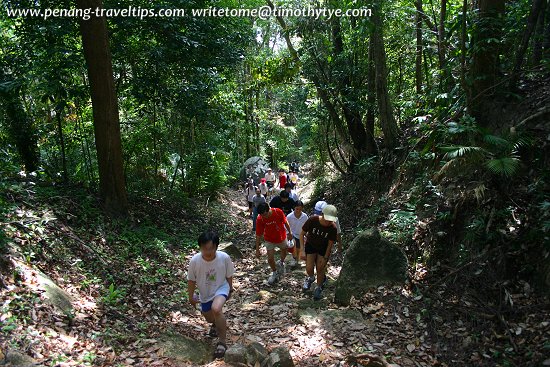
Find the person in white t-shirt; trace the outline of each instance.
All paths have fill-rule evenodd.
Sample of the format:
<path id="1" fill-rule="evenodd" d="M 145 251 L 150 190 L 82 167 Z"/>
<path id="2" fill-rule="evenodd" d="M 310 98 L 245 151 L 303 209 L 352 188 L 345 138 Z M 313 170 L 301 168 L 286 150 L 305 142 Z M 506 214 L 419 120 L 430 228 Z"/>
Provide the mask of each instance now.
<path id="1" fill-rule="evenodd" d="M 289 250 L 293 257 L 290 262 L 290 266 L 294 266 L 300 263 L 300 250 L 301 246 L 300 239 L 300 233 L 301 233 L 303 224 L 308 220 L 308 215 L 303 212 L 303 207 L 304 205 L 302 201 L 298 200 L 295 205 L 294 211 L 287 216 L 287 220 L 290 226 L 293 238 L 294 246 Z"/>
<path id="2" fill-rule="evenodd" d="M 200 252 L 193 256 L 189 264 L 188 271 L 188 288 L 189 302 L 195 307 L 200 302 L 201 311 L 207 322 L 212 323 L 211 329 L 208 334 L 213 337 L 218 336 L 219 338 L 214 354 L 214 358 L 223 358 L 227 349 L 226 341 L 227 325 L 225 316 L 223 312 L 223 307 L 226 301 L 231 295 L 233 291 L 233 276 L 235 271 L 234 266 L 229 256 L 225 252 L 217 251 L 219 243 L 219 237 L 217 233 L 213 232 L 205 232 L 199 236 L 198 241 Z M 195 296 L 195 289 L 199 290 L 199 296 Z"/>
<path id="3" fill-rule="evenodd" d="M 275 187 L 276 177 L 271 168 L 268 168 L 267 172 L 265 175 L 266 182 L 270 192 L 273 191 L 274 185 Z"/>

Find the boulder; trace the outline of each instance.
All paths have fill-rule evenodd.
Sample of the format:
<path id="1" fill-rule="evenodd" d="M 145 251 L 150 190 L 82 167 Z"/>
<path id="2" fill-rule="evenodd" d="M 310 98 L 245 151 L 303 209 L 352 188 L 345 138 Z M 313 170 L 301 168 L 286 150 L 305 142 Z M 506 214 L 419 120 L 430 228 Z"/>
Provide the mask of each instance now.
<path id="1" fill-rule="evenodd" d="M 243 255 L 239 248 L 238 248 L 231 242 L 225 242 L 227 243 L 222 243 L 218 246 L 218 250 L 226 253 L 230 256 L 232 260 L 241 259 L 243 258 Z"/>
<path id="2" fill-rule="evenodd" d="M 291 356 L 287 348 L 282 347 L 278 347 L 274 349 L 262 363 L 261 366 L 264 367 L 295 367 Z"/>
<path id="3" fill-rule="evenodd" d="M 239 366 L 246 365 L 247 359 L 246 352 L 247 354 L 247 349 L 244 345 L 240 344 L 234 344 L 228 348 L 225 354 L 224 358 L 224 362 L 231 365 L 235 366 Z"/>
<path id="4" fill-rule="evenodd" d="M 261 344 L 257 342 L 253 342 L 247 346 L 246 349 L 246 360 L 249 365 L 256 365 L 257 362 L 261 362 L 260 363 L 266 359 L 268 355 L 268 352 L 266 348 Z"/>
<path id="5" fill-rule="evenodd" d="M 174 333 L 166 333 L 160 337 L 160 347 L 159 355 L 166 356 L 174 359 L 180 363 L 191 363 L 194 365 L 209 363 L 212 359 L 213 349 L 211 345 L 202 341 L 193 339 Z"/>
<path id="6" fill-rule="evenodd" d="M 348 305 L 352 296 L 359 297 L 366 293 L 369 288 L 386 284 L 401 283 L 407 279 L 407 270 L 408 268 L 407 259 L 404 253 L 400 248 L 381 237 L 377 229 L 372 229 L 360 233 L 352 242 L 345 256 L 340 274 L 337 280 L 335 290 L 335 303 L 342 305 Z"/>
<path id="7" fill-rule="evenodd" d="M 248 159 L 244 162 L 240 172 L 240 180 L 245 181 L 247 177 L 251 176 L 253 178 L 256 185 L 260 182 L 260 179 L 264 177 L 266 172 L 269 167 L 268 163 L 262 158 L 258 156 L 253 156 Z"/>
<path id="8" fill-rule="evenodd" d="M 17 367 L 29 367 L 36 366 L 39 364 L 28 355 L 17 352 L 9 351 L 5 357 L 1 362 L 0 360 L 0 365 L 3 365 Z"/>
<path id="9" fill-rule="evenodd" d="M 73 300 L 71 296 L 54 282 L 45 274 L 38 270 L 34 270 L 36 271 L 36 278 L 38 283 L 45 292 L 46 301 L 51 304 L 64 314 L 69 315 L 74 312 L 73 306 L 72 304 Z"/>

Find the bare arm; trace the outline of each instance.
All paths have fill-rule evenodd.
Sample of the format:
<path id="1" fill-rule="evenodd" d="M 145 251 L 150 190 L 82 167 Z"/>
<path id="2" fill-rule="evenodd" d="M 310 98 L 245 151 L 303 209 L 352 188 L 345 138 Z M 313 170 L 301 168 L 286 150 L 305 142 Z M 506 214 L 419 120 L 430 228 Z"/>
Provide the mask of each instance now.
<path id="1" fill-rule="evenodd" d="M 189 280 L 188 283 L 188 294 L 189 302 L 194 306 L 195 306 L 197 302 L 193 297 L 196 287 L 196 282 L 191 280 Z"/>

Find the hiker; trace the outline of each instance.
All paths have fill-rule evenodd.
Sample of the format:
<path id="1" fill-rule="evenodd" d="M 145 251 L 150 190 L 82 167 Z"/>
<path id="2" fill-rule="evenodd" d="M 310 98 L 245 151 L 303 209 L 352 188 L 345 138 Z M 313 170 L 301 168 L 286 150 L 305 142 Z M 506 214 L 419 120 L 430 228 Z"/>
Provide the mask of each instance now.
<path id="1" fill-rule="evenodd" d="M 290 226 L 293 239 L 294 246 L 289 250 L 293 257 L 289 263 L 291 267 L 298 265 L 300 262 L 300 249 L 302 248 L 300 240 L 300 236 L 304 223 L 309 219 L 308 215 L 303 212 L 304 205 L 302 201 L 298 200 L 295 205 L 294 211 L 287 216 L 287 220 Z"/>
<path id="2" fill-rule="evenodd" d="M 270 202 L 270 207 L 273 208 L 278 208 L 282 210 L 284 212 L 285 216 L 289 215 L 291 213 L 295 206 L 295 202 L 294 200 L 290 198 L 290 194 L 286 190 L 282 190 L 279 195 L 273 198 Z"/>
<path id="3" fill-rule="evenodd" d="M 225 252 L 217 251 L 219 244 L 219 237 L 217 233 L 209 231 L 201 234 L 198 239 L 200 252 L 194 255 L 189 264 L 188 271 L 188 289 L 189 301 L 194 308 L 200 301 L 200 308 L 203 316 L 211 325 L 208 335 L 212 337 L 218 336 L 219 340 L 214 353 L 214 358 L 223 358 L 227 347 L 226 341 L 227 325 L 225 316 L 223 312 L 223 307 L 225 303 L 230 297 L 233 291 L 233 275 L 235 271 L 234 266 L 230 258 Z M 195 295 L 195 289 L 198 289 L 199 295 Z"/>
<path id="4" fill-rule="evenodd" d="M 289 174 L 289 182 L 292 186 L 292 189 L 297 189 L 298 184 L 300 180 L 298 175 L 296 171 L 292 170 Z"/>
<path id="5" fill-rule="evenodd" d="M 308 291 L 315 280 L 314 275 L 314 269 L 316 273 L 316 287 L 313 294 L 313 300 L 320 300 L 322 291 L 326 281 L 325 271 L 337 233 L 336 227 L 334 223 L 337 219 L 337 209 L 332 205 L 327 205 L 323 208 L 321 216 L 315 215 L 311 217 L 304 223 L 300 236 L 300 242 L 304 244 L 301 253 L 306 255 L 306 278 L 303 285 L 303 290 Z"/>
<path id="6" fill-rule="evenodd" d="M 297 162 L 295 161 L 297 160 L 293 160 L 289 165 L 290 170 L 296 173 L 296 175 L 299 171 L 299 166 Z"/>
<path id="7" fill-rule="evenodd" d="M 266 182 L 266 180 L 265 178 L 261 178 L 260 185 L 259 183 L 258 187 L 260 190 L 262 195 L 267 199 L 268 197 L 269 192 L 269 188 Z"/>
<path id="8" fill-rule="evenodd" d="M 287 182 L 287 177 L 286 173 L 284 169 L 280 169 L 279 172 L 279 178 L 278 176 L 279 184 L 279 188 L 282 190 Z"/>
<path id="9" fill-rule="evenodd" d="M 253 198 L 256 192 L 257 187 L 254 184 L 253 178 L 249 176 L 247 184 L 245 186 L 245 197 L 248 203 L 248 205 L 249 217 L 252 218 L 253 214 Z"/>
<path id="10" fill-rule="evenodd" d="M 287 241 L 292 238 L 290 226 L 282 210 L 277 208 L 270 208 L 269 204 L 265 203 L 261 203 L 258 207 L 258 215 L 256 226 L 256 257 L 260 258 L 260 243 L 264 240 L 267 251 L 268 259 L 268 263 L 273 273 L 268 277 L 268 284 L 271 285 L 278 281 L 284 273 L 284 261 L 287 255 Z M 275 259 L 275 248 L 280 248 L 280 259 L 276 264 Z"/>
<path id="11" fill-rule="evenodd" d="M 253 212 L 253 227 L 252 229 L 254 233 L 256 229 L 256 223 L 258 214 L 257 209 L 260 204 L 266 202 L 265 196 L 263 195 L 262 194 L 260 188 L 256 188 L 256 194 L 253 198 L 253 207 L 254 205 Z"/>
<path id="12" fill-rule="evenodd" d="M 273 191 L 274 185 L 275 187 L 276 177 L 271 168 L 269 168 L 268 167 L 267 172 L 265 175 L 265 179 L 270 192 Z"/>
<path id="13" fill-rule="evenodd" d="M 343 245 L 341 233 L 341 228 L 338 218 L 335 222 L 335 224 L 337 231 L 337 236 L 336 240 L 337 244 L 337 250 L 339 254 L 342 254 L 343 250 Z M 327 205 L 328 205 L 326 201 L 318 201 L 315 205 L 313 213 L 313 215 L 321 215 L 322 213 L 323 208 Z"/>
<path id="14" fill-rule="evenodd" d="M 285 185 L 284 189 L 289 193 L 289 198 L 290 198 L 295 201 L 295 202 L 299 200 L 298 195 L 297 195 L 295 190 L 292 189 L 292 187 L 291 183 L 287 182 Z"/>

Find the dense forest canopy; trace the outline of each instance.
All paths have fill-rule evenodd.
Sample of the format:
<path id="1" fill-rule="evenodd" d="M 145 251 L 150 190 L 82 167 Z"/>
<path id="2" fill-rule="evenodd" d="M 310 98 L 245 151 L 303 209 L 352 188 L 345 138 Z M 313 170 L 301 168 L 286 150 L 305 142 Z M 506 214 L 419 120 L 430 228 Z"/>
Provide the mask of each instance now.
<path id="1" fill-rule="evenodd" d="M 31 181 L 57 188 L 76 189 L 98 198 L 102 209 L 92 225 L 80 224 L 103 232 L 103 220 L 116 220 L 105 227 L 124 239 L 124 261 L 147 258 L 141 253 L 164 251 L 144 245 L 154 226 L 132 235 L 144 202 L 167 205 L 174 214 L 207 205 L 243 184 L 242 164 L 253 155 L 263 157 L 273 169 L 286 168 L 296 159 L 314 184 L 311 200 L 327 200 L 338 206 L 347 244 L 361 231 L 373 227 L 405 251 L 412 272 L 430 268 L 426 293 L 453 279 L 453 285 L 438 293 L 439 299 L 466 299 L 482 308 L 489 305 L 501 327 L 507 328 L 503 317 L 520 317 L 511 300 L 511 282 L 524 282 L 543 294 L 550 289 L 550 189 L 549 184 L 550 82 L 550 5 L 547 0 L 395 0 L 359 1 L 189 0 L 155 1 L 99 0 L 55 1 L 1 0 L 0 19 L 0 173 L 3 177 L 0 207 L 6 228 L 0 235 L 0 258 L 9 258 L 7 244 L 22 233 L 10 217 L 27 205 L 14 185 Z M 183 16 L 161 17 L 119 16 L 97 17 L 13 16 L 15 9 L 89 9 L 148 9 L 153 12 L 169 9 L 271 9 L 271 16 Z M 289 16 L 276 9 L 312 9 L 369 10 L 361 16 L 312 16 L 306 12 Z M 217 221 L 206 220 L 199 224 L 191 221 L 189 234 L 171 237 L 187 243 L 199 228 Z M 515 356 L 499 365 L 521 365 L 525 357 L 514 344 Z M 222 233 L 235 233 L 224 224 Z"/>

